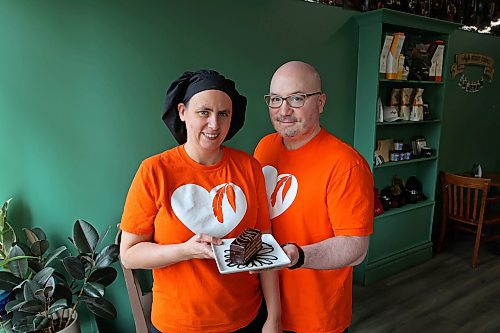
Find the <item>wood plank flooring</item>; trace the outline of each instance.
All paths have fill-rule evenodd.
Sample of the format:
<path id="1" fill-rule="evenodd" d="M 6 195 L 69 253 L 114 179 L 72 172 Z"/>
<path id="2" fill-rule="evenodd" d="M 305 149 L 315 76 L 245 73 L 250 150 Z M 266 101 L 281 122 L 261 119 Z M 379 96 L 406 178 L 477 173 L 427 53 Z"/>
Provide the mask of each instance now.
<path id="1" fill-rule="evenodd" d="M 436 255 L 429 261 L 383 280 L 368 286 L 355 285 L 353 293 L 353 318 L 349 333 L 421 332 L 486 333 L 500 332 L 500 242 L 481 245 L 479 252 L 479 266 L 475 269 L 471 268 L 473 241 L 469 236 L 461 236 L 455 240 L 451 239 L 442 252 Z"/>

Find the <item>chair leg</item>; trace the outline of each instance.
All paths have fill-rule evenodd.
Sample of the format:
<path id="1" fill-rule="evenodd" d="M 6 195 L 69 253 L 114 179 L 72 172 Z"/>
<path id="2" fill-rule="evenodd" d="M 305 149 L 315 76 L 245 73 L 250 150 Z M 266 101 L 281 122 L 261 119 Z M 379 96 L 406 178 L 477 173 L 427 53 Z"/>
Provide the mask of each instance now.
<path id="1" fill-rule="evenodd" d="M 442 249 L 444 241 L 446 231 L 447 223 L 447 218 L 443 215 L 441 223 L 441 230 L 437 247 L 437 252 L 440 252 Z"/>
<path id="2" fill-rule="evenodd" d="M 477 263 L 478 253 L 481 237 L 482 229 L 482 224 L 479 224 L 476 233 L 476 238 L 475 242 L 473 255 L 472 262 L 472 268 L 476 268 L 477 267 Z"/>

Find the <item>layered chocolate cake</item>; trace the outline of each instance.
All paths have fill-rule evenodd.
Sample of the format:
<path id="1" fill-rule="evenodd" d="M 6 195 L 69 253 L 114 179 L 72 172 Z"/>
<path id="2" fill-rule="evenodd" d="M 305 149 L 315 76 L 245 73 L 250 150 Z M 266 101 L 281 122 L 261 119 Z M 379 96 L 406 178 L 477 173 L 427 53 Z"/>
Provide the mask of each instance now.
<path id="1" fill-rule="evenodd" d="M 230 244 L 230 261 L 237 264 L 246 264 L 262 247 L 261 231 L 257 229 L 247 228 Z"/>

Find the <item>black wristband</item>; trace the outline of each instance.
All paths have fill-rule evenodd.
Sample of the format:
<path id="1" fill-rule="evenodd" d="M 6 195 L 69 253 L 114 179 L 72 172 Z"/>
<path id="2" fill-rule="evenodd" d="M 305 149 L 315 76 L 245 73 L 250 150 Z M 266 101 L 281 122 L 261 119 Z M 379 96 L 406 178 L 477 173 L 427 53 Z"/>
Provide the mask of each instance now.
<path id="1" fill-rule="evenodd" d="M 293 265 L 287 268 L 291 270 L 302 267 L 303 266 L 305 257 L 303 249 L 298 245 L 296 243 L 290 242 L 282 245 L 280 246 L 283 247 L 287 245 L 293 245 L 297 248 L 299 255 L 297 262 Z"/>

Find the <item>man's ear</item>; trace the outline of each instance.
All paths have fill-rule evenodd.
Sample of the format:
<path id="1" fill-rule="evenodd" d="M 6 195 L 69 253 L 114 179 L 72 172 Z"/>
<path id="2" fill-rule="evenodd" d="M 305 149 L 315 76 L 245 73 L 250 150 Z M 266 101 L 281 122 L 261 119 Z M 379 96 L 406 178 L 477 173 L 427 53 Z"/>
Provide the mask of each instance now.
<path id="1" fill-rule="evenodd" d="M 183 103 L 179 103 L 177 106 L 177 107 L 179 114 L 179 118 L 182 120 L 180 121 L 185 121 L 185 117 L 186 105 Z"/>
<path id="2" fill-rule="evenodd" d="M 322 93 L 319 98 L 318 100 L 319 112 L 320 114 L 323 113 L 324 107 L 326 103 L 326 94 Z"/>

